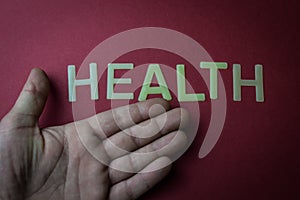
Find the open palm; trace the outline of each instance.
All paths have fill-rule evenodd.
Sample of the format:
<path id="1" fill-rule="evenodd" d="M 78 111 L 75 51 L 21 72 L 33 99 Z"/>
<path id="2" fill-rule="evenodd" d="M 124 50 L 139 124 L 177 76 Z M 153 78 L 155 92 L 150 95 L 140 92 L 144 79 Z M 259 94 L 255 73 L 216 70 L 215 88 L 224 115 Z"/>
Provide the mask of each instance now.
<path id="1" fill-rule="evenodd" d="M 0 127 L 0 199 L 86 199 L 90 200 L 109 199 L 135 199 L 147 191 L 168 174 L 171 162 L 170 157 L 184 147 L 186 143 L 186 136 L 180 129 L 188 120 L 187 112 L 179 108 L 170 110 L 168 103 L 161 99 L 154 99 L 104 112 L 83 120 L 59 126 L 40 129 L 38 125 L 38 119 L 43 110 L 47 97 L 49 89 L 48 79 L 44 72 L 39 69 L 33 69 L 16 103 L 10 112 L 1 120 Z"/>

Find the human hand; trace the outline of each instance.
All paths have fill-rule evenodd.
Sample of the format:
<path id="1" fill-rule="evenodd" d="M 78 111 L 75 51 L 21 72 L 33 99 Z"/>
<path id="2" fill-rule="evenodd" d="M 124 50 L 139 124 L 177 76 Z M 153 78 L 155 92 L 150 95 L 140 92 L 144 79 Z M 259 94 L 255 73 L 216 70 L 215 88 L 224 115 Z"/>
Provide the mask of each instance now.
<path id="1" fill-rule="evenodd" d="M 39 129 L 38 120 L 43 110 L 49 91 L 49 83 L 46 75 L 41 69 L 33 69 L 17 101 L 12 109 L 0 122 L 0 200 L 8 199 L 12 200 L 21 199 L 44 199 L 67 200 L 86 199 L 90 200 L 109 199 L 136 199 L 152 187 L 168 174 L 171 162 L 170 157 L 186 145 L 187 139 L 184 133 L 178 129 L 188 123 L 188 117 L 187 112 L 179 108 L 170 110 L 168 103 L 161 99 L 153 99 L 104 112 L 83 120 L 64 125 Z"/>

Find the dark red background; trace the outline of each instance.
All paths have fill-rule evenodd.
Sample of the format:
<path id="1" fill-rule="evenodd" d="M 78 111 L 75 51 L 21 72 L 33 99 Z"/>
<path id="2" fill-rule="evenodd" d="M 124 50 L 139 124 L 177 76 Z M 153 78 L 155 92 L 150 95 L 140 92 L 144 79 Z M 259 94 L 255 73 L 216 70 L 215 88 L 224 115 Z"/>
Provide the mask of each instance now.
<path id="1" fill-rule="evenodd" d="M 177 30 L 193 38 L 205 47 L 215 61 L 229 62 L 229 69 L 221 71 L 228 97 L 227 105 L 228 109 L 225 125 L 220 139 L 211 153 L 203 159 L 198 159 L 198 153 L 209 118 L 209 102 L 201 103 L 201 118 L 203 122 L 197 137 L 189 150 L 175 165 L 169 177 L 153 190 L 145 195 L 143 199 L 236 199 L 299 199 L 300 178 L 299 173 L 299 94 L 299 38 L 299 13 L 300 7 L 298 1 L 200 1 L 193 0 L 187 1 L 149 1 L 135 0 L 131 1 L 97 0 L 54 0 L 50 1 L 34 0 L 19 1 L 15 0 L 0 0 L 0 80 L 1 84 L 0 93 L 1 105 L 0 116 L 4 115 L 12 106 L 31 68 L 40 67 L 48 73 L 52 85 L 51 94 L 41 121 L 42 126 L 61 124 L 72 121 L 72 112 L 67 93 L 67 64 L 79 66 L 88 53 L 98 44 L 107 38 L 122 31 L 134 28 L 149 26 L 162 27 Z M 255 103 L 254 88 L 243 89 L 242 102 L 233 102 L 232 97 L 232 63 L 241 63 L 244 78 L 254 78 L 254 65 L 259 63 L 264 65 L 265 103 Z M 129 61 L 134 63 L 157 62 L 173 66 L 182 60 L 164 52 L 149 50 L 144 50 L 124 57 L 122 61 Z M 105 98 L 106 84 L 101 84 L 100 89 L 101 100 L 97 101 L 97 111 L 108 109 Z M 196 72 L 188 75 L 192 83 L 200 78 Z"/>

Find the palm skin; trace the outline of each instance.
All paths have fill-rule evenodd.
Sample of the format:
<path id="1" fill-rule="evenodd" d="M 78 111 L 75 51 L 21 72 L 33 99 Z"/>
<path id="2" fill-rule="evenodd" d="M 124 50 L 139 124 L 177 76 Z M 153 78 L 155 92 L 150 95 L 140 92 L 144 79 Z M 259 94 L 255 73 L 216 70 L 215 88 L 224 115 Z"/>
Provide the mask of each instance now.
<path id="1" fill-rule="evenodd" d="M 186 144 L 186 136 L 179 128 L 188 121 L 187 113 L 181 109 L 170 110 L 168 103 L 160 99 L 154 99 L 104 112 L 84 120 L 60 126 L 39 129 L 38 120 L 43 110 L 49 90 L 49 84 L 46 74 L 39 69 L 33 69 L 16 103 L 10 112 L 1 120 L 0 127 L 0 199 L 50 199 L 67 200 L 86 199 L 90 200 L 109 199 L 136 199 L 152 187 L 168 174 L 170 167 L 171 161 L 168 157 L 177 152 Z M 129 119 L 128 112 L 133 120 L 138 126 L 132 123 Z M 153 152 L 146 156 L 142 155 L 149 152 Z M 157 149 L 164 149 L 157 153 Z"/>

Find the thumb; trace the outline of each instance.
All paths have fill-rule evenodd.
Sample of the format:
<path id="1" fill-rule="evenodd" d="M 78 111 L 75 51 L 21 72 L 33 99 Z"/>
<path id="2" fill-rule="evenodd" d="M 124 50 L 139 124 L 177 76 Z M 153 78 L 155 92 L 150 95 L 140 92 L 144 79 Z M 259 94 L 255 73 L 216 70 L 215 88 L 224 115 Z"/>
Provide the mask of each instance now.
<path id="1" fill-rule="evenodd" d="M 13 114 L 28 115 L 29 115 L 38 119 L 42 112 L 44 108 L 47 98 L 49 91 L 49 83 L 48 78 L 45 72 L 42 70 L 38 68 L 33 68 L 35 69 L 32 69 L 28 78 L 16 102 L 11 111 Z"/>

